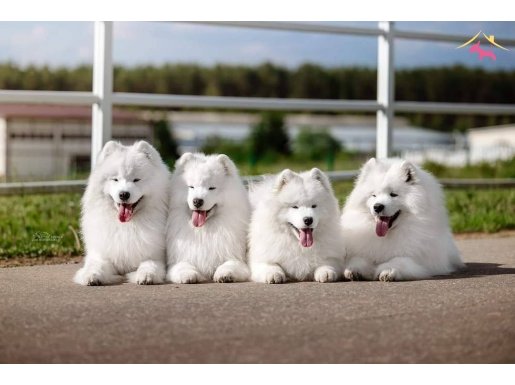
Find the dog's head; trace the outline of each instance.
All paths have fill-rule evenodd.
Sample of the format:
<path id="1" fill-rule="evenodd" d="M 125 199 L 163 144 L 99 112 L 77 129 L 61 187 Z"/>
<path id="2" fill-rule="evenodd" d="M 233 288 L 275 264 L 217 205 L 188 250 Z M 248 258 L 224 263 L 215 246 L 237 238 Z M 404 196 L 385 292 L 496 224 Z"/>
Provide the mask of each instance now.
<path id="1" fill-rule="evenodd" d="M 112 201 L 113 206 L 116 210 L 120 222 L 128 222 L 144 206 L 143 199 L 154 192 L 154 182 L 158 169 L 164 166 L 159 153 L 148 143 L 144 141 L 137 142 L 131 146 L 126 146 L 114 141 L 107 142 L 98 158 L 97 165 L 95 172 L 101 174 L 103 186 L 103 195 Z"/>
<path id="2" fill-rule="evenodd" d="M 414 165 L 409 162 L 401 160 L 377 160 L 372 157 L 363 167 L 358 178 L 356 188 L 361 199 L 375 223 L 375 228 L 377 236 L 382 237 L 386 236 L 389 231 L 397 226 L 402 221 L 404 216 L 413 211 L 414 202 L 420 197 L 419 175 L 419 171 Z"/>
<path id="3" fill-rule="evenodd" d="M 195 227 L 201 227 L 225 205 L 230 204 L 231 196 L 230 192 L 225 191 L 229 181 L 234 181 L 238 176 L 237 168 L 229 157 L 223 154 L 217 155 L 207 155 L 202 154 L 184 153 L 176 164 L 176 173 L 178 173 L 183 183 L 185 202 L 191 212 L 192 218 L 191 224 Z"/>
<path id="4" fill-rule="evenodd" d="M 331 210 L 328 206 L 334 199 L 331 185 L 326 175 L 316 167 L 310 171 L 299 174 L 287 169 L 283 171 L 276 177 L 273 189 L 273 193 L 279 205 L 277 215 L 279 221 L 291 230 L 291 235 L 298 239 L 298 240 L 303 247 L 310 247 L 313 245 L 315 238 L 314 234 L 320 223 Z"/>

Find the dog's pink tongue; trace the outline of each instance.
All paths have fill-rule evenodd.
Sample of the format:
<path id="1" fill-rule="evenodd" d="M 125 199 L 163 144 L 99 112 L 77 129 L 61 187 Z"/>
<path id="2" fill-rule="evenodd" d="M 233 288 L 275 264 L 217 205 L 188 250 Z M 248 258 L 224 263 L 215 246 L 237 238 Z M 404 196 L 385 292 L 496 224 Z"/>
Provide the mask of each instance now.
<path id="1" fill-rule="evenodd" d="M 313 229 L 309 228 L 304 228 L 306 229 L 301 229 L 299 230 L 300 234 L 300 242 L 303 247 L 311 247 L 313 244 Z"/>
<path id="2" fill-rule="evenodd" d="M 383 237 L 387 234 L 389 227 L 389 218 L 385 218 L 381 217 L 380 218 L 376 220 L 376 232 L 377 236 L 382 237 Z"/>
<path id="3" fill-rule="evenodd" d="M 133 212 L 132 205 L 124 204 L 120 204 L 118 214 L 119 221 L 123 223 L 128 221 L 132 218 Z"/>
<path id="4" fill-rule="evenodd" d="M 195 227 L 199 227 L 203 226 L 206 222 L 207 216 L 207 211 L 200 211 L 196 210 L 192 212 L 192 222 Z"/>

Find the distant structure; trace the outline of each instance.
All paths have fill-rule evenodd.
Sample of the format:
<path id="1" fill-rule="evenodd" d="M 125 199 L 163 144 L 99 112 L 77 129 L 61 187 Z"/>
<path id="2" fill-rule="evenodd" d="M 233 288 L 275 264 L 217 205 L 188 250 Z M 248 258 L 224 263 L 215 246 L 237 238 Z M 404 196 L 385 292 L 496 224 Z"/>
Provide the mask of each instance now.
<path id="1" fill-rule="evenodd" d="M 0 180 L 12 181 L 61 179 L 68 177 L 85 177 L 89 171 L 90 165 L 91 131 L 91 111 L 89 107 L 44 105 L 23 105 L 9 104 L 0 106 Z M 169 112 L 168 118 L 181 151 L 198 151 L 209 136 L 214 135 L 242 142 L 248 135 L 253 125 L 259 121 L 260 115 L 249 113 L 201 112 L 182 112 Z M 290 114 L 284 118 L 290 137 L 294 139 L 302 128 L 326 129 L 343 144 L 345 149 L 366 155 L 373 154 L 376 146 L 375 116 L 346 115 Z M 429 153 L 435 149 L 444 149 L 451 152 L 455 150 L 455 139 L 453 135 L 410 125 L 406 118 L 397 117 L 394 121 L 393 154 L 413 153 L 418 155 Z M 153 132 L 149 122 L 156 118 L 151 111 L 141 114 L 125 110 L 114 109 L 113 114 L 113 138 L 127 144 L 142 139 L 152 142 Z"/>
<path id="2" fill-rule="evenodd" d="M 469 164 L 475 164 L 483 162 L 491 162 L 510 159 L 515 156 L 515 124 L 504 125 L 474 128 L 468 130 L 465 135 L 457 138 L 455 148 L 431 148 L 420 151 L 404 151 L 402 156 L 416 163 L 422 163 L 429 160 L 450 166 L 463 166 Z"/>
<path id="3" fill-rule="evenodd" d="M 198 150 L 209 136 L 218 136 L 236 141 L 243 141 L 248 135 L 252 126 L 258 122 L 259 114 L 206 112 L 171 112 L 168 116 L 169 121 L 174 130 L 174 134 L 179 143 L 181 152 Z M 334 137 L 338 139 L 346 149 L 362 153 L 375 153 L 376 141 L 375 116 L 343 115 L 288 114 L 285 121 L 290 137 L 294 138 L 303 127 L 310 127 L 314 129 L 328 129 Z M 406 119 L 398 117 L 394 119 L 393 151 L 397 153 L 406 150 L 418 150 L 441 146 L 453 146 L 453 135 L 418 127 L 411 126 Z"/>
<path id="4" fill-rule="evenodd" d="M 484 161 L 492 161 L 509 159 L 515 156 L 515 124 L 506 124 L 508 125 L 493 126 L 469 129 L 467 134 L 471 163 L 476 163 Z"/>
<path id="5" fill-rule="evenodd" d="M 75 175 L 86 176 L 89 171 L 90 165 L 91 133 L 91 108 L 78 106 L 36 105 L 0 104 L 0 179 L 9 181 L 38 180 L 57 179 Z M 152 131 L 148 123 L 135 113 L 122 110 L 113 110 L 113 138 L 124 143 L 131 143 L 139 139 L 152 140 Z"/>

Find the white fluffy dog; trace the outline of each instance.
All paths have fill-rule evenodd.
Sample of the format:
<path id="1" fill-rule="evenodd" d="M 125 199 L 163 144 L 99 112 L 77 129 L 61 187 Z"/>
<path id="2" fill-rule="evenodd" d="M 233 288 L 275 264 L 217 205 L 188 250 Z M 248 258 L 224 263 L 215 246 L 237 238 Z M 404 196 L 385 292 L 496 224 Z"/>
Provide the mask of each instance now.
<path id="1" fill-rule="evenodd" d="M 117 283 L 123 281 L 126 274 L 129 281 L 141 284 L 156 284 L 164 281 L 166 271 L 165 264 L 165 231 L 167 214 L 170 174 L 156 150 L 148 142 L 140 141 L 131 146 L 124 146 L 111 140 L 105 145 L 89 178 L 87 187 L 82 200 L 82 216 L 81 221 L 82 233 L 86 251 L 85 264 L 75 275 L 74 282 L 83 285 L 100 285 Z"/>
<path id="2" fill-rule="evenodd" d="M 433 176 L 410 163 L 399 159 L 376 160 L 372 158 L 363 166 L 354 189 L 348 198 L 343 210 L 342 219 L 343 233 L 347 250 L 347 260 L 344 274 L 347 279 L 378 279 L 383 281 L 423 279 L 435 275 L 447 274 L 463 266 L 459 252 L 455 246 L 449 226 L 442 189 Z"/>
<path id="3" fill-rule="evenodd" d="M 289 279 L 298 281 L 313 280 L 320 282 L 332 282 L 340 279 L 343 266 L 344 250 L 339 220 L 340 212 L 337 200 L 334 195 L 330 182 L 324 173 L 318 169 L 314 168 L 310 171 L 299 174 L 287 169 L 276 176 L 269 177 L 259 184 L 251 187 L 251 202 L 254 207 L 249 234 L 249 261 L 253 281 L 267 283 L 281 283 Z"/>
<path id="4" fill-rule="evenodd" d="M 167 229 L 168 280 L 175 283 L 194 283 L 212 280 L 216 282 L 238 282 L 248 280 L 250 272 L 245 262 L 246 252 L 246 238 L 250 213 L 250 206 L 247 193 L 234 164 L 226 155 L 210 155 L 185 153 L 177 162 L 172 178 L 170 208 Z"/>

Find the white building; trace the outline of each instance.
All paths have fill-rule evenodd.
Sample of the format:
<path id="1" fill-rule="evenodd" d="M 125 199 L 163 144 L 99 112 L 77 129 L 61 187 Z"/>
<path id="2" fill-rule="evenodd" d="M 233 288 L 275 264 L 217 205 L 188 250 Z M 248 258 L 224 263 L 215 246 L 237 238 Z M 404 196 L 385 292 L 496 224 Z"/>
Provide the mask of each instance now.
<path id="1" fill-rule="evenodd" d="M 45 180 L 63 178 L 71 175 L 78 174 L 82 176 L 89 171 L 90 165 L 91 137 L 91 108 L 78 106 L 34 105 L 22 105 L 10 104 L 0 106 L 0 179 L 11 181 L 16 180 Z M 113 138 L 124 143 L 131 143 L 139 139 L 152 140 L 152 132 L 150 126 L 135 113 L 121 110 L 113 110 Z"/>
<path id="2" fill-rule="evenodd" d="M 467 134 L 468 143 L 471 163 L 476 163 L 484 161 L 492 161 L 509 159 L 515 155 L 515 123 L 506 125 L 494 126 L 470 129 Z"/>
<path id="3" fill-rule="evenodd" d="M 509 159 L 515 156 L 515 124 L 506 125 L 485 127 L 469 129 L 465 135 L 460 135 L 456 137 L 456 146 L 448 148 L 443 147 L 439 148 L 429 148 L 422 150 L 409 151 L 409 150 L 403 152 L 402 156 L 414 162 L 419 164 L 429 160 L 449 166 L 461 167 L 470 164 L 476 164 L 482 162 L 491 162 Z"/>

